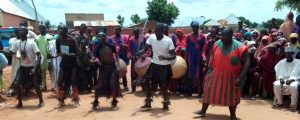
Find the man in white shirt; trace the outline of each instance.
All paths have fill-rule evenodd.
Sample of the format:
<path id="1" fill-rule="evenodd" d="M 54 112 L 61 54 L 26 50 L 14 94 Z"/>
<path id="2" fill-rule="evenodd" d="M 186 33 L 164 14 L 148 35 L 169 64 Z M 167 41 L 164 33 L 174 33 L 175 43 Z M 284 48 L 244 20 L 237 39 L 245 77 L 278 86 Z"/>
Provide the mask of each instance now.
<path id="1" fill-rule="evenodd" d="M 18 103 L 16 106 L 18 108 L 22 108 L 23 106 L 22 100 L 21 89 L 26 89 L 32 85 L 33 82 L 33 85 L 36 90 L 37 95 L 39 98 L 39 102 L 38 107 L 42 107 L 45 105 L 44 104 L 41 92 L 38 81 L 39 81 L 36 76 L 38 76 L 40 69 L 40 60 L 41 58 L 39 50 L 35 42 L 27 38 L 28 31 L 27 28 L 19 28 L 18 31 L 19 29 L 20 40 L 15 42 L 10 51 L 9 54 L 16 54 L 19 50 L 21 54 L 21 63 L 20 68 L 19 68 L 17 77 L 15 80 L 14 85 L 13 85 L 17 95 Z"/>
<path id="2" fill-rule="evenodd" d="M 294 55 L 293 48 L 289 46 L 285 48 L 286 58 L 280 61 L 275 67 L 276 74 L 276 78 L 277 80 L 273 83 L 274 85 L 274 92 L 275 96 L 274 107 L 281 107 L 283 103 L 282 96 L 283 95 L 291 95 L 291 102 L 290 106 L 292 111 L 295 111 L 297 107 L 298 95 L 298 83 L 300 79 L 300 60 L 296 59 L 293 58 L 293 53 Z"/>
<path id="3" fill-rule="evenodd" d="M 49 72 L 50 74 L 52 86 L 52 91 L 56 91 L 58 87 L 58 82 L 57 84 L 59 71 L 59 66 L 61 59 L 61 58 L 62 57 L 58 56 L 56 48 L 56 39 L 52 39 L 54 40 L 49 41 L 48 48 L 48 57 L 47 57 L 50 61 L 50 65 L 49 63 L 50 68 L 50 72 Z"/>
<path id="4" fill-rule="evenodd" d="M 150 66 L 142 83 L 144 86 L 146 94 L 145 105 L 141 107 L 147 109 L 151 109 L 151 105 L 152 99 L 150 98 L 154 95 L 151 93 L 156 92 L 158 85 L 163 95 L 163 110 L 168 110 L 170 105 L 168 89 L 169 82 L 171 78 L 172 74 L 171 68 L 170 61 L 175 59 L 176 58 L 175 49 L 172 41 L 169 37 L 164 35 L 164 24 L 160 23 L 157 23 L 155 30 L 155 35 L 150 35 L 146 43 L 146 44 L 145 48 L 138 54 L 140 55 L 144 54 L 150 47 L 152 48 L 153 56 L 152 62 Z M 141 58 L 145 58 L 144 56 Z"/>

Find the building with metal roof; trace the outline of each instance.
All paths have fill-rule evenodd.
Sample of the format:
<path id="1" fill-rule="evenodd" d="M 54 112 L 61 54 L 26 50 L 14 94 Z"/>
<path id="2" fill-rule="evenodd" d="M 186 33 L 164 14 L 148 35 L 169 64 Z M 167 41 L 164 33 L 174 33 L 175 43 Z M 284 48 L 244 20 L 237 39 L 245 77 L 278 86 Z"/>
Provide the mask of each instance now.
<path id="1" fill-rule="evenodd" d="M 29 26 L 33 26 L 33 25 L 35 21 L 35 13 L 33 7 L 25 1 L 17 0 L 1 0 L 0 9 L 0 25 L 4 27 L 17 27 L 19 24 L 20 20 L 26 20 L 29 22 Z M 43 16 L 38 13 L 37 16 L 38 20 L 40 23 L 44 23 L 46 20 Z"/>

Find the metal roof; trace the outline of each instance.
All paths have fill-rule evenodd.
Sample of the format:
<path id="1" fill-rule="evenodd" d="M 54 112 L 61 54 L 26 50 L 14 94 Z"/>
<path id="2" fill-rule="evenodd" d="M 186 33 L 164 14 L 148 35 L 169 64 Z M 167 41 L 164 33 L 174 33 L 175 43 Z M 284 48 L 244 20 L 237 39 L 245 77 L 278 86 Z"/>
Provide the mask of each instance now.
<path id="1" fill-rule="evenodd" d="M 226 19 L 227 20 L 227 24 L 230 25 L 234 24 L 238 24 L 239 20 L 240 21 L 234 14 L 230 14 Z"/>
<path id="2" fill-rule="evenodd" d="M 204 25 L 206 26 L 220 26 L 222 25 L 218 22 L 214 20 L 211 20 Z"/>
<path id="3" fill-rule="evenodd" d="M 116 21 L 74 21 L 73 24 L 74 22 L 74 27 L 79 26 L 84 23 L 85 24 L 88 26 L 119 26 L 119 23 Z"/>
<path id="4" fill-rule="evenodd" d="M 175 20 L 174 24 L 172 24 L 172 27 L 185 27 L 190 26 L 190 25 L 192 21 L 196 21 L 199 22 L 200 25 L 204 23 L 205 19 L 204 21 L 204 17 L 182 17 L 184 18 L 179 18 Z"/>
<path id="5" fill-rule="evenodd" d="M 35 13 L 33 8 L 25 1 L 21 2 L 23 1 L 17 0 L 1 0 L 0 9 L 1 10 L 7 13 L 13 14 L 19 16 L 32 20 L 35 20 Z M 38 13 L 38 20 L 41 21 L 45 21 L 47 20 Z"/>

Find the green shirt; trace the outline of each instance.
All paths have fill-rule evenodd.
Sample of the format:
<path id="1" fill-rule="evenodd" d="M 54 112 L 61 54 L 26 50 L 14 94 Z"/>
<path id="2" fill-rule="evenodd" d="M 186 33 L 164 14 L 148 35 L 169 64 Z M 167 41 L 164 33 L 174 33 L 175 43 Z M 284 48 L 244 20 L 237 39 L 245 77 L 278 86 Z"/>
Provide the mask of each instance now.
<path id="1" fill-rule="evenodd" d="M 52 39 L 51 36 L 46 34 L 45 36 L 39 35 L 38 37 L 37 35 L 37 40 L 35 41 L 37 45 L 38 49 L 39 47 L 40 53 L 43 58 L 42 57 L 41 69 L 48 69 L 47 52 L 48 54 L 47 50 L 48 46 L 48 41 Z"/>

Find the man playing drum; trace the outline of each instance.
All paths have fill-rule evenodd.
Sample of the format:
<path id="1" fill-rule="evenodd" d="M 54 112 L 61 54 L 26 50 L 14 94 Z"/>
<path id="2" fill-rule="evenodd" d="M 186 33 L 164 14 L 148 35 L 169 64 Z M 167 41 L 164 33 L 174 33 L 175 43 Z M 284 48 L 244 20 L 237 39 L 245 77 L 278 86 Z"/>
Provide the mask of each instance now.
<path id="1" fill-rule="evenodd" d="M 151 97 L 156 90 L 158 86 L 158 84 L 163 95 L 163 110 L 168 110 L 170 105 L 168 89 L 168 85 L 172 75 L 170 61 L 175 59 L 176 58 L 175 49 L 172 40 L 168 37 L 163 34 L 164 30 L 164 24 L 160 23 L 157 23 L 156 26 L 155 31 L 155 35 L 150 35 L 143 50 L 139 52 L 139 56 L 145 53 L 145 51 L 149 50 L 150 47 L 152 47 L 153 57 L 152 62 L 146 74 L 146 75 L 142 81 L 146 94 L 145 105 L 141 107 L 147 109 L 151 109 L 151 104 L 152 100 Z"/>

